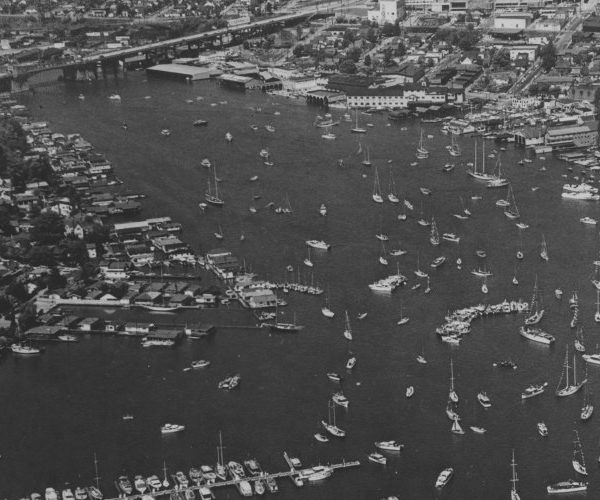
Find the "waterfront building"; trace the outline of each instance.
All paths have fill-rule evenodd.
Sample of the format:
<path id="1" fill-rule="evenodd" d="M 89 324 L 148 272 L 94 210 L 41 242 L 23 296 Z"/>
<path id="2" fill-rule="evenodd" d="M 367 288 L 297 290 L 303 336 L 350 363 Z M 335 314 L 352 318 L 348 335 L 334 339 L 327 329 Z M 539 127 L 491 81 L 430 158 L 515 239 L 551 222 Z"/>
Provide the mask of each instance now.
<path id="1" fill-rule="evenodd" d="M 548 129 L 545 135 L 545 145 L 550 146 L 554 149 L 558 149 L 574 147 L 588 147 L 597 145 L 598 137 L 598 132 L 595 121 L 589 125 L 585 123 L 577 126 L 552 127 Z"/>
<path id="2" fill-rule="evenodd" d="M 240 301 L 244 307 L 252 309 L 275 307 L 277 304 L 277 297 L 270 289 L 254 288 L 249 289 L 247 288 L 239 291 L 238 294 Z"/>
<path id="3" fill-rule="evenodd" d="M 83 331 L 87 331 L 100 330 L 104 329 L 104 322 L 101 318 L 91 317 L 87 317 L 80 321 L 78 325 L 78 328 Z"/>

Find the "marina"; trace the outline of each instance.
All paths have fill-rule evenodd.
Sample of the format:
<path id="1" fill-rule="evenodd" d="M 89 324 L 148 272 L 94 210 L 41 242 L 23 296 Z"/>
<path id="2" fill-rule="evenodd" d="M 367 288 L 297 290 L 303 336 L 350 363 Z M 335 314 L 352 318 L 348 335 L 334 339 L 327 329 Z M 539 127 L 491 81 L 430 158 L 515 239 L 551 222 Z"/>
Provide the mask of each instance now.
<path id="1" fill-rule="evenodd" d="M 590 266 L 599 253 L 594 235 L 578 219 L 597 216 L 591 201 L 564 200 L 561 194 L 565 171 L 550 154 L 542 172 L 538 161 L 517 165 L 528 153 L 509 144 L 502 156 L 502 176 L 510 179 L 520 219 L 530 227 L 521 229 L 495 205 L 505 189 L 492 190 L 467 174 L 464 164 L 443 173 L 450 138 L 437 144 L 440 124 L 407 121 L 387 127 L 385 115 L 372 115 L 368 134 L 359 136 L 383 182 L 375 183 L 375 168 L 364 167 L 349 125 L 336 125 L 336 140 L 307 152 L 307 144 L 320 140 L 321 130 L 298 126 L 312 123 L 317 110 L 260 94 L 236 94 L 204 83 L 178 87 L 132 75 L 119 86 L 120 104 L 97 112 L 102 128 L 89 126 L 85 107 L 108 94 L 99 84 L 80 101 L 81 88 L 49 89 L 27 100 L 36 113 L 53 114 L 53 129 L 80 132 L 111 158 L 125 184 L 148 195 L 139 218 L 168 215 L 181 222 L 186 242 L 202 257 L 223 246 L 240 259 L 281 302 L 257 311 L 240 307 L 227 276 L 200 266 L 194 270 L 203 286 L 220 288 L 217 306 L 161 310 L 82 304 L 67 315 L 160 325 L 215 325 L 219 334 L 194 340 L 183 335 L 176 349 L 139 349 L 139 339 L 77 331 L 81 342 L 52 342 L 40 356 L 22 357 L 5 352 L 0 365 L 1 396 L 13 404 L 0 419 L 1 474 L 8 478 L 5 495 L 15 497 L 78 477 L 92 477 L 86 465 L 92 450 L 98 450 L 103 477 L 118 477 L 127 471 L 159 469 L 165 459 L 171 470 L 185 470 L 189 463 L 211 463 L 213 437 L 221 427 L 227 434 L 226 456 L 245 458 L 255 449 L 268 470 L 277 470 L 282 448 L 296 450 L 311 463 L 338 463 L 341 456 L 367 457 L 374 443 L 394 436 L 403 446 L 401 453 L 385 453 L 349 474 L 321 481 L 329 472 L 326 466 L 295 469 L 273 477 L 314 477 L 315 489 L 297 488 L 293 480 L 281 481 L 282 498 L 368 498 L 402 494 L 409 498 L 429 497 L 441 470 L 452 467 L 452 479 L 441 483 L 448 498 L 474 496 L 485 485 L 487 499 L 503 498 L 509 491 L 511 449 L 519 458 L 519 495 L 539 499 L 546 487 L 567 476 L 574 419 L 578 419 L 582 405 L 578 394 L 556 400 L 540 381 L 557 386 L 564 361 L 564 343 L 573 343 L 568 305 L 549 292 L 589 282 Z M 521 338 L 536 275 L 545 312 L 537 326 L 555 337 L 555 348 Z M 10 418 L 23 417 L 38 398 L 47 418 L 20 441 L 10 435 Z M 591 354 L 596 294 L 592 287 L 580 286 L 578 321 L 584 323 Z M 167 140 L 160 136 L 162 124 L 152 123 L 143 96 L 152 94 L 172 133 Z M 256 330 L 260 313 L 276 314 L 263 322 L 304 328 L 291 336 Z M 454 389 L 461 400 L 450 423 L 445 412 L 450 359 L 453 364 Z M 588 456 L 600 437 L 592 424 L 581 424 L 580 440 Z M 52 422 L 74 444 L 72 453 L 55 458 L 62 442 L 49 429 Z M 465 160 L 473 158 L 474 139 L 461 135 L 453 140 Z M 242 478 L 215 483 L 217 496 L 239 495 L 233 488 Z M 343 390 L 349 408 L 340 405 L 329 421 L 327 402 Z M 330 434 L 324 442 L 313 437 L 325 431 L 322 421 L 346 433 L 343 439 Z M 218 390 L 218 383 L 237 373 L 243 382 L 233 390 Z M 161 436 L 159 430 L 166 421 L 186 426 L 184 431 Z M 180 121 L 176 117 L 201 92 L 205 100 Z M 202 208 L 207 184 L 223 203 Z M 406 160 L 390 147 L 397 140 L 408 147 L 411 158 Z M 211 125 L 200 130 L 191 126 L 191 115 L 204 117 Z M 492 363 L 510 358 L 519 369 L 499 370 Z M 183 372 L 198 359 L 210 359 L 210 367 Z M 550 434 L 543 440 L 535 430 L 537 422 L 546 421 Z M 264 148 L 278 161 L 267 167 L 258 153 Z M 304 269 L 308 240 L 317 245 L 310 254 L 311 270 Z M 205 156 L 216 162 L 218 172 L 198 165 Z M 590 470 L 588 491 L 598 491 L 597 476 Z M 225 107 L 238 118 L 232 124 L 220 117 Z M 421 147 L 421 167 L 410 167 L 416 149 Z M 591 365 L 587 385 L 597 386 L 598 374 Z M 34 456 L 27 471 L 11 465 Z M 387 268 L 381 263 L 383 241 L 373 236 L 384 234 Z M 491 407 L 477 401 L 478 394 L 490 395 Z M 373 185 L 377 185 L 383 203 L 373 202 Z M 539 257 L 543 235 L 548 262 Z M 514 268 L 517 247 L 525 257 Z M 390 158 L 394 182 L 387 183 Z M 66 383 L 65 394 L 53 389 Z M 337 314 L 326 318 L 323 307 Z M 391 202 L 388 193 L 405 202 Z M 398 323 L 409 312 L 410 322 Z M 583 362 L 577 362 L 580 382 Z M 487 141 L 486 155 L 495 147 Z"/>

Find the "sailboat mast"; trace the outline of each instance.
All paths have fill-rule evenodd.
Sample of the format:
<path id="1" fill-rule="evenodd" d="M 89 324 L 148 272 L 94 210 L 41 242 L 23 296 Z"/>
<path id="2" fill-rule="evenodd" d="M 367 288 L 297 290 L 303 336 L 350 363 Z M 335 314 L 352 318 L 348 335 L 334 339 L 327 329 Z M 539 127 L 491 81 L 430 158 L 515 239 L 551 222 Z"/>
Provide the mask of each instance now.
<path id="1" fill-rule="evenodd" d="M 453 360 L 451 359 L 450 365 L 451 371 L 450 384 L 450 388 L 451 392 L 454 391 L 454 385 L 453 366 Z"/>
<path id="2" fill-rule="evenodd" d="M 511 463 L 512 471 L 512 476 L 511 480 L 512 486 L 512 491 L 516 493 L 516 483 L 518 482 L 518 478 L 516 472 L 516 464 L 514 456 L 514 448 L 512 451 L 512 459 Z"/>
<path id="3" fill-rule="evenodd" d="M 100 478 L 98 472 L 98 465 L 96 453 L 94 451 L 94 463 L 95 475 L 94 479 L 96 484 L 96 486 L 99 490 L 99 480 Z"/>

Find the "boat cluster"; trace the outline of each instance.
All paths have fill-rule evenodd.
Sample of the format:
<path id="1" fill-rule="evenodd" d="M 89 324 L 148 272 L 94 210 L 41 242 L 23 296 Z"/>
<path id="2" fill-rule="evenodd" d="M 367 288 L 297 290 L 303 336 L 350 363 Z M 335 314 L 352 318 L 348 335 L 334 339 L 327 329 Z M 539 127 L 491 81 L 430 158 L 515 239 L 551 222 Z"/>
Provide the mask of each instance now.
<path id="1" fill-rule="evenodd" d="M 568 199 L 581 200 L 591 200 L 595 201 L 600 200 L 600 195 L 598 195 L 598 189 L 588 184 L 584 183 L 578 184 L 567 184 L 563 185 L 562 198 Z"/>
<path id="2" fill-rule="evenodd" d="M 481 304 L 453 311 L 445 317 L 446 322 L 435 330 L 440 337 L 442 341 L 453 344 L 458 344 L 463 336 L 470 332 L 471 322 L 477 318 L 490 315 L 514 313 L 527 311 L 528 304 L 520 299 L 517 301 L 510 301 L 506 300 L 501 303 L 494 305 L 485 305 Z"/>

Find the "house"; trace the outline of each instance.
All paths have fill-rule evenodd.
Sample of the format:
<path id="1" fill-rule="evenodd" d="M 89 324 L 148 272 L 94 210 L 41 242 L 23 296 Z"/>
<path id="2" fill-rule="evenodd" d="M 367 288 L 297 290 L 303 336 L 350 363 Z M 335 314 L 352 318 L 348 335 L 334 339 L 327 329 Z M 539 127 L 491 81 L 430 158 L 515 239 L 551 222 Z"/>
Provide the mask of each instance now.
<path id="1" fill-rule="evenodd" d="M 91 317 L 87 317 L 79 322 L 78 328 L 83 331 L 87 331 L 104 330 L 104 322 L 101 318 Z"/>
<path id="2" fill-rule="evenodd" d="M 238 295 L 243 306 L 252 309 L 275 307 L 277 304 L 277 296 L 269 289 L 251 288 L 253 289 L 244 289 L 240 291 Z"/>
<path id="3" fill-rule="evenodd" d="M 107 280 L 123 280 L 127 278 L 128 272 L 131 268 L 131 264 L 129 262 L 121 261 L 114 261 L 109 263 L 106 267 L 101 266 L 101 271 Z"/>

